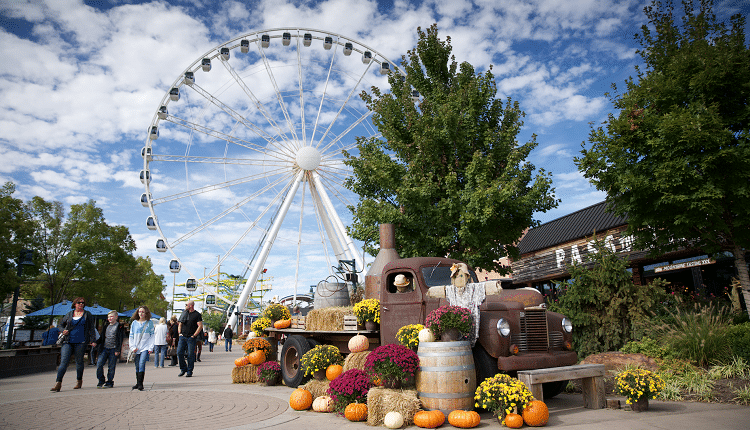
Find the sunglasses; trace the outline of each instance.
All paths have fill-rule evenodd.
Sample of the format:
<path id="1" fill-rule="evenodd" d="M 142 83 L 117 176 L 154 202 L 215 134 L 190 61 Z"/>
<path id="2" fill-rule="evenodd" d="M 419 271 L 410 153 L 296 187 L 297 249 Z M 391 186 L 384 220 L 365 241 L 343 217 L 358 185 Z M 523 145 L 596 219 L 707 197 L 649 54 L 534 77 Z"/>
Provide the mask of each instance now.
<path id="1" fill-rule="evenodd" d="M 76 302 L 76 304 L 81 304 L 85 305 L 85 302 Z"/>

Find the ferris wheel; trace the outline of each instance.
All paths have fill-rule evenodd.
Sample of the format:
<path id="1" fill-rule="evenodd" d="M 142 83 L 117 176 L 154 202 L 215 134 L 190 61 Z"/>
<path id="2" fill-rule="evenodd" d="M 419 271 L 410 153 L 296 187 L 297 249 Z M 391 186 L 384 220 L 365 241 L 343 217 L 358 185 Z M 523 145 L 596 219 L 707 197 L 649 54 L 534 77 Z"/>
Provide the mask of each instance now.
<path id="1" fill-rule="evenodd" d="M 350 270 L 362 271 L 363 259 L 346 231 L 340 214 L 348 214 L 347 206 L 353 206 L 355 196 L 343 186 L 351 171 L 343 162 L 345 153 L 357 156 L 357 138 L 367 139 L 380 136 L 359 93 L 372 87 L 388 88 L 387 75 L 398 67 L 375 50 L 352 39 L 330 32 L 301 28 L 278 28 L 243 34 L 213 48 L 190 64 L 176 79 L 162 99 L 149 126 L 146 144 L 142 149 L 143 167 L 139 177 L 146 188 L 140 202 L 151 211 L 146 221 L 148 229 L 158 232 L 157 251 L 171 253 L 170 271 L 186 270 L 194 285 L 210 261 L 209 274 L 239 273 L 246 281 L 237 301 L 216 292 L 216 298 L 236 307 L 230 323 L 244 309 L 255 284 L 267 264 L 283 268 L 274 276 L 294 283 L 295 296 L 299 281 L 316 282 L 329 274 L 339 261 L 350 261 Z"/>

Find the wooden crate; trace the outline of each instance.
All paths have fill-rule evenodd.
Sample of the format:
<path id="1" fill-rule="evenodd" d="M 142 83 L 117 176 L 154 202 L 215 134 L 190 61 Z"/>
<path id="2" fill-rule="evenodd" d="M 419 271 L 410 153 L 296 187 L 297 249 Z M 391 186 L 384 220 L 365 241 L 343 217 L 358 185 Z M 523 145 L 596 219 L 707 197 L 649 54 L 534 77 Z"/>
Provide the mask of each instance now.
<path id="1" fill-rule="evenodd" d="M 344 330 L 349 331 L 356 331 L 357 329 L 357 320 L 356 316 L 352 315 L 345 315 L 344 318 Z"/>
<path id="2" fill-rule="evenodd" d="M 295 316 L 291 318 L 291 328 L 298 329 L 305 329 L 305 317 L 303 316 Z"/>

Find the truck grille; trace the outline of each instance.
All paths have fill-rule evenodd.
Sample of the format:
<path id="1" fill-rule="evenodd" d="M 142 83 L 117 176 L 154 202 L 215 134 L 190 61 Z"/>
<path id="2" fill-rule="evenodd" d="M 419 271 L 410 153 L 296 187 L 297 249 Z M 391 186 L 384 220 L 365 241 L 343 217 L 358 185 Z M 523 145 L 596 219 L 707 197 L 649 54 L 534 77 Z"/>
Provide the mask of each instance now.
<path id="1" fill-rule="evenodd" d="M 520 351 L 534 352 L 537 351 L 546 351 L 550 348 L 548 336 L 546 310 L 541 309 L 524 310 L 524 315 L 520 320 L 520 324 L 521 332 L 517 334 L 512 335 L 512 342 L 517 345 Z"/>

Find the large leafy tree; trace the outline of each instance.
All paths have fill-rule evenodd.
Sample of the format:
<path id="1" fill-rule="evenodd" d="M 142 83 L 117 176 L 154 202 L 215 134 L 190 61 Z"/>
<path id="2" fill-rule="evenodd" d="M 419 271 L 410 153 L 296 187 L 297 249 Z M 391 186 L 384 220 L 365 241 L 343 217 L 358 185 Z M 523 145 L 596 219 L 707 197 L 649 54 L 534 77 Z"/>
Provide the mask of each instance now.
<path id="1" fill-rule="evenodd" d="M 628 216 L 630 233 L 634 235 L 641 249 L 652 249 L 655 254 L 686 246 L 697 247 L 711 254 L 727 251 L 733 253 L 746 303 L 750 304 L 750 279 L 745 254 L 750 244 L 750 81 L 750 56 L 744 32 L 745 18 L 741 15 L 732 16 L 728 23 L 718 21 L 712 10 L 712 0 L 700 0 L 696 8 L 691 0 L 683 1 L 684 14 L 679 24 L 676 20 L 673 3 L 656 1 L 644 9 L 648 22 L 637 37 L 641 45 L 640 54 L 644 63 L 626 82 L 626 92 L 612 96 L 614 106 L 620 111 L 618 115 L 610 115 L 604 127 L 594 128 L 590 135 L 590 147 L 582 149 L 582 157 L 575 159 L 579 169 L 600 190 L 607 192 L 607 199 L 615 213 Z"/>
<path id="2" fill-rule="evenodd" d="M 17 276 L 17 266 L 19 255 L 22 249 L 30 247 L 30 240 L 33 229 L 33 224 L 22 200 L 12 197 L 16 186 L 12 183 L 6 182 L 0 190 L 0 297 L 5 297 L 12 292 L 18 286 L 20 281 Z M 33 270 L 27 269 L 23 272 L 27 274 Z"/>
<path id="3" fill-rule="evenodd" d="M 482 269 L 504 271 L 497 259 L 508 255 L 517 256 L 515 244 L 525 229 L 535 224 L 531 214 L 556 207 L 557 201 L 552 195 L 551 177 L 542 170 L 535 174 L 535 167 L 525 159 L 536 145 L 535 139 L 520 145 L 516 139 L 524 115 L 516 101 L 496 99 L 496 85 L 491 70 L 479 74 L 467 61 L 458 65 L 451 53 L 450 38 L 439 40 L 437 25 L 424 31 L 418 29 L 418 45 L 401 59 L 406 76 L 395 70 L 388 79 L 392 91 L 386 93 L 375 87 L 362 95 L 383 138 L 358 139 L 359 158 L 347 155 L 346 164 L 353 168 L 353 174 L 346 186 L 360 196 L 360 202 L 352 209 L 355 218 L 349 232 L 353 237 L 365 242 L 366 250 L 372 254 L 378 239 L 378 223 L 395 223 L 398 252 L 402 257 L 434 255 L 454 257 Z M 420 92 L 419 102 L 412 100 L 413 90 Z"/>

